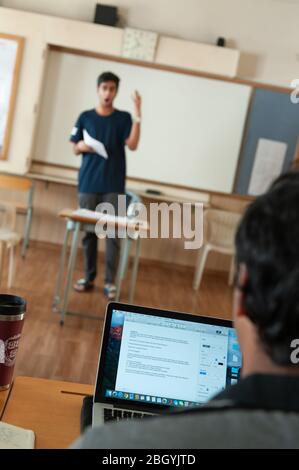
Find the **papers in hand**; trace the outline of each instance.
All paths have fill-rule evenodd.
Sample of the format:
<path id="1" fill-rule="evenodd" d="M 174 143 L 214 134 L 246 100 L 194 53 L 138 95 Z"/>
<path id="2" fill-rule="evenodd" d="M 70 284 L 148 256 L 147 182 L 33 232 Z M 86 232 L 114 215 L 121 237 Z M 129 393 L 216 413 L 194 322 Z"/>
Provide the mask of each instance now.
<path id="1" fill-rule="evenodd" d="M 34 431 L 15 426 L 2 422 L 0 422 L 0 449 L 33 449 L 35 441 L 35 436 Z"/>
<path id="2" fill-rule="evenodd" d="M 106 159 L 108 159 L 108 155 L 105 147 L 103 143 L 97 140 L 90 136 L 86 130 L 84 128 L 83 133 L 83 137 L 85 144 L 93 148 L 96 153 Z"/>

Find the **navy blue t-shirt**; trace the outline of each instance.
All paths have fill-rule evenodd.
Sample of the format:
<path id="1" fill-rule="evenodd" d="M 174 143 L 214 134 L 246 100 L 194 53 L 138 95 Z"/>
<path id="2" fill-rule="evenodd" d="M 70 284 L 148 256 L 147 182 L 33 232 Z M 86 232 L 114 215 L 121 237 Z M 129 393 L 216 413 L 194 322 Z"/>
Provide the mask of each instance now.
<path id="1" fill-rule="evenodd" d="M 125 151 L 125 141 L 129 137 L 132 126 L 132 120 L 131 115 L 127 112 L 115 110 L 108 116 L 99 115 L 95 109 L 84 112 L 80 115 L 73 129 L 70 140 L 72 142 L 77 143 L 81 140 L 94 139 L 100 144 L 94 145 L 100 153 L 83 153 L 82 158 L 82 162 L 79 173 L 79 193 L 108 193 L 112 192 L 123 193 L 125 190 L 126 166 Z"/>

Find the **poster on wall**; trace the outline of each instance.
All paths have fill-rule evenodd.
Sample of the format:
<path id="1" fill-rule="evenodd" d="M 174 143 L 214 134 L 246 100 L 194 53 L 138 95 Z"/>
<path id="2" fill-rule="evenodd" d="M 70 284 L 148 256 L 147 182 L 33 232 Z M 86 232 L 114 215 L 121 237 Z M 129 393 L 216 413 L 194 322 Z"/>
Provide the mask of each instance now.
<path id="1" fill-rule="evenodd" d="M 4 160 L 8 158 L 8 151 L 11 132 L 13 120 L 14 108 L 16 98 L 18 81 L 24 41 L 23 38 L 0 33 L 0 159 Z"/>
<path id="2" fill-rule="evenodd" d="M 261 138 L 260 138 L 258 142 L 255 158 L 253 169 L 250 181 L 248 193 L 251 195 L 257 196 L 263 194 L 274 180 L 276 178 L 281 174 L 288 146 L 286 142 L 282 142 Z"/>

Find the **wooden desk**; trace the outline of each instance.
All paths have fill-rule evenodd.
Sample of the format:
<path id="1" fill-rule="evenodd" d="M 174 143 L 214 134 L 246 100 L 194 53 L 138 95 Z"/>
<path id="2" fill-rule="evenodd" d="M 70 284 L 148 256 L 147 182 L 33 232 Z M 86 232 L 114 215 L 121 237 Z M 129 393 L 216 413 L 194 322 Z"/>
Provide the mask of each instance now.
<path id="1" fill-rule="evenodd" d="M 66 219 L 66 228 L 64 240 L 62 248 L 53 302 L 53 311 L 60 311 L 60 325 L 64 324 L 66 314 L 79 315 L 94 319 L 99 319 L 95 316 L 73 312 L 68 312 L 68 306 L 69 296 L 74 269 L 77 252 L 79 235 L 80 230 L 90 231 L 94 231 L 94 227 L 98 223 L 116 226 L 120 230 L 135 229 L 137 221 L 132 219 L 132 221 L 128 218 L 115 217 L 114 222 L 106 222 L 101 220 L 97 217 L 85 216 L 70 209 L 65 209 L 59 213 L 59 217 Z M 117 277 L 116 282 L 116 296 L 115 300 L 119 301 L 121 289 L 121 285 L 126 273 L 131 246 L 133 239 L 126 235 L 121 240 L 121 247 Z M 134 232 L 135 255 L 131 277 L 131 281 L 129 297 L 129 303 L 133 302 L 134 295 L 137 278 L 140 250 L 140 232 L 149 232 L 149 227 L 147 221 L 139 221 L 138 231 Z M 65 281 L 63 276 L 69 238 L 71 233 L 73 234 Z"/>
<path id="2" fill-rule="evenodd" d="M 125 223 L 122 219 L 119 223 L 116 216 L 115 221 L 101 221 L 98 217 L 91 218 L 90 216 L 86 216 L 81 214 L 76 214 L 76 211 L 69 209 L 63 209 L 58 215 L 60 218 L 72 220 L 76 222 L 81 222 L 79 223 L 90 225 L 94 225 L 99 222 L 105 224 L 114 226 L 114 225 L 120 228 L 127 229 L 136 227 L 136 222 L 135 218 L 131 223 L 129 219 Z M 141 231 L 148 232 L 149 228 L 147 221 L 139 221 L 139 227 Z M 80 209 L 83 211 L 85 209 Z"/>
<path id="3" fill-rule="evenodd" d="M 0 392 L 0 410 L 1 408 L 1 393 L 8 395 L 4 411 L 1 415 L 1 421 L 14 425 L 33 430 L 35 433 L 35 446 L 37 449 L 56 448 L 67 448 L 80 434 L 80 414 L 82 402 L 84 396 L 93 394 L 93 386 L 60 381 L 25 377 L 17 377 L 14 381 L 11 389 L 9 395 L 5 392 Z"/>
<path id="4" fill-rule="evenodd" d="M 3 390 L 5 391 L 0 391 L 0 420 L 3 413 L 6 402 L 9 394 L 9 390 Z"/>

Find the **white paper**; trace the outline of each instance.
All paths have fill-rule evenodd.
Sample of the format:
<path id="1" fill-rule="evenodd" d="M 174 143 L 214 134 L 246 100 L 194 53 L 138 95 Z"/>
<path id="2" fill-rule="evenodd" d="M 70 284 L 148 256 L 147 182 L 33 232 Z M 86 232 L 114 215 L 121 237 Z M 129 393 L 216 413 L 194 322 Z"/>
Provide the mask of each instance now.
<path id="1" fill-rule="evenodd" d="M 118 221 L 116 222 L 121 223 L 125 224 L 129 222 L 129 220 L 127 217 L 123 217 L 115 216 L 108 214 L 100 212 L 93 211 L 86 209 L 79 209 L 73 212 L 73 214 L 79 216 L 89 219 L 94 220 L 94 219 L 101 220 L 107 222 L 111 222 Z M 131 218 L 130 221 L 131 223 Z"/>
<path id="2" fill-rule="evenodd" d="M 0 422 L 0 449 L 33 449 L 35 441 L 35 435 L 33 431 L 15 426 L 2 422 Z"/>
<path id="3" fill-rule="evenodd" d="M 92 211 L 87 209 L 78 209 L 72 213 L 77 216 L 86 218 L 94 221 L 95 219 L 100 221 L 104 224 L 110 222 L 114 224 L 118 225 L 118 227 L 122 226 L 124 227 L 133 226 L 138 224 L 139 229 L 142 231 L 148 231 L 148 225 L 147 221 L 143 220 L 138 220 L 136 217 L 132 218 L 120 216 L 115 216 L 101 212 Z M 136 237 L 138 233 L 136 230 Z"/>
<path id="4" fill-rule="evenodd" d="M 97 140 L 90 136 L 86 130 L 84 128 L 83 133 L 83 137 L 85 144 L 93 148 L 96 153 L 106 159 L 108 159 L 108 155 L 105 147 L 103 143 Z"/>
<path id="5" fill-rule="evenodd" d="M 251 195 L 259 195 L 265 192 L 276 177 L 278 177 L 281 173 L 287 150 L 287 143 L 271 140 L 261 138 L 259 139 L 255 156 L 254 164 L 251 176 L 248 193 Z"/>

